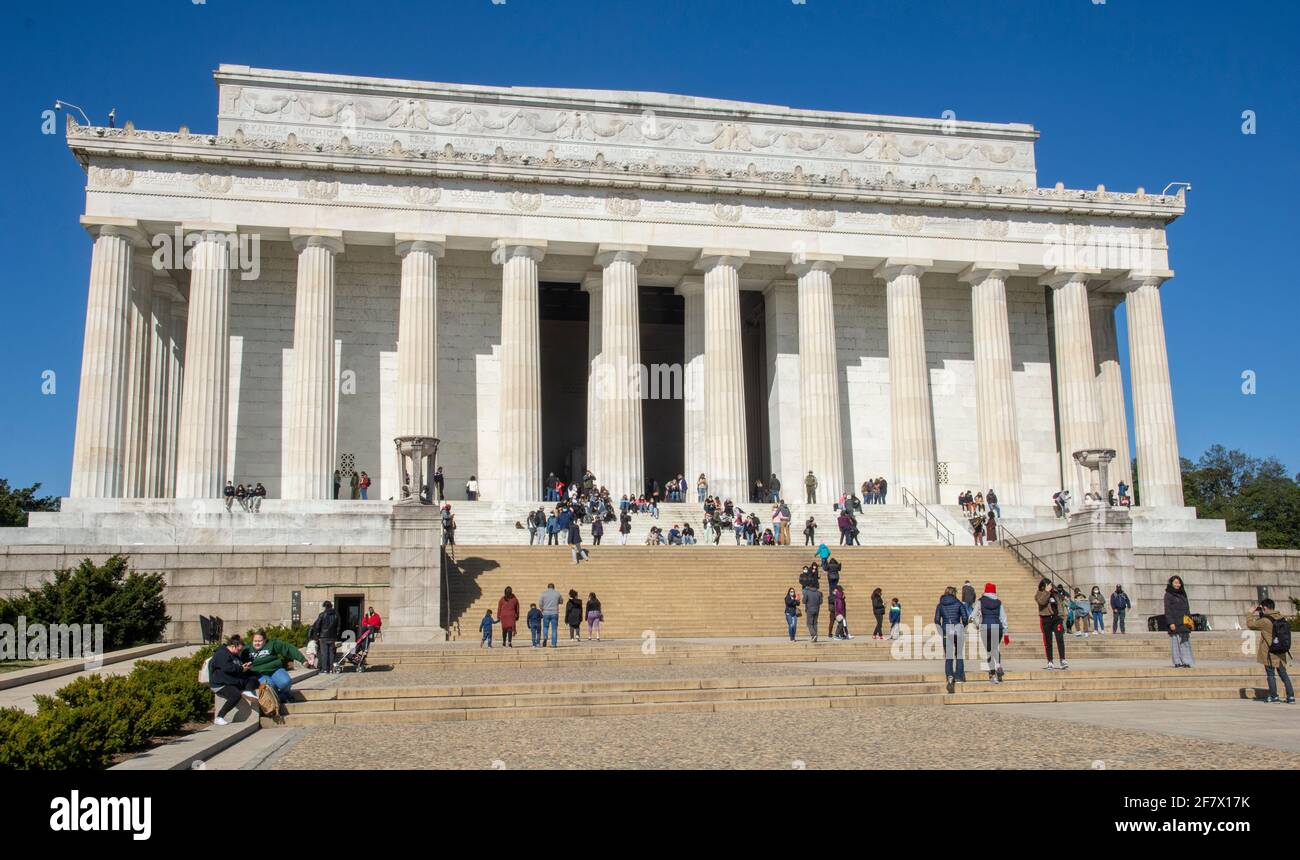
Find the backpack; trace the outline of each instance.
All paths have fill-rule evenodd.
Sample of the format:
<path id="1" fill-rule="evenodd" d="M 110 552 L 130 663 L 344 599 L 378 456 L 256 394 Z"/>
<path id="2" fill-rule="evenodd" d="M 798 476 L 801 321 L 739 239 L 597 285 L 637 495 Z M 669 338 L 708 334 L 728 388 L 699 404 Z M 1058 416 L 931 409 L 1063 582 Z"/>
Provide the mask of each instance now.
<path id="1" fill-rule="evenodd" d="M 1284 655 L 1289 654 L 1291 647 L 1291 631 L 1287 619 L 1280 617 L 1272 620 L 1272 634 L 1269 646 L 1269 654 Z"/>
<path id="2" fill-rule="evenodd" d="M 257 693 L 258 697 L 259 710 L 262 716 L 272 718 L 276 724 L 282 724 L 284 720 L 280 713 L 280 702 L 279 697 L 274 688 L 269 684 L 264 683 L 259 686 Z"/>

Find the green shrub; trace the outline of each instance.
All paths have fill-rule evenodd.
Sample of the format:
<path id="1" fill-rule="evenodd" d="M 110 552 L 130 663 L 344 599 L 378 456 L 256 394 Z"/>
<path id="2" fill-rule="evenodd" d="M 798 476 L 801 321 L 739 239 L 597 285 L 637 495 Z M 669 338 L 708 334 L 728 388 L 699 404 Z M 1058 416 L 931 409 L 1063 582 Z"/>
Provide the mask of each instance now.
<path id="1" fill-rule="evenodd" d="M 101 566 L 85 558 L 77 568 L 56 571 L 54 580 L 12 598 L 0 599 L 0 623 L 16 624 L 18 616 L 25 616 L 29 624 L 103 624 L 105 651 L 117 650 L 159 641 L 170 620 L 162 595 L 164 583 L 162 575 L 128 572 L 127 557 L 118 555 L 110 558 Z"/>
<path id="2" fill-rule="evenodd" d="M 197 681 L 197 672 L 202 660 L 196 655 L 163 661 L 138 661 L 130 674 L 115 676 L 92 675 L 79 677 L 50 696 L 36 696 L 37 712 L 34 716 L 17 709 L 0 709 L 0 769 L 79 769 L 102 768 L 118 753 L 140 748 L 155 737 L 176 733 L 187 722 L 206 719 L 214 701 L 211 690 Z"/>
<path id="3" fill-rule="evenodd" d="M 276 625 L 259 628 L 264 631 L 268 639 L 278 639 L 293 645 L 299 649 L 306 647 L 308 640 L 309 626 L 299 623 L 290 626 Z M 257 629 L 250 629 L 243 637 L 245 644 L 251 647 L 252 636 Z"/>

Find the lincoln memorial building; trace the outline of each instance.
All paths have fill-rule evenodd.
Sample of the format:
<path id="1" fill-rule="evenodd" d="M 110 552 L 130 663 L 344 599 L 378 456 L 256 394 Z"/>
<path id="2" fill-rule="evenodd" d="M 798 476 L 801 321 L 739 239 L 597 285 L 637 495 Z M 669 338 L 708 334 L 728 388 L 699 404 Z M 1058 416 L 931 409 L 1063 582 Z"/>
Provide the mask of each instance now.
<path id="1" fill-rule="evenodd" d="M 368 472 L 372 501 L 400 494 L 394 437 L 437 435 L 450 498 L 474 475 L 484 500 L 539 500 L 547 473 L 570 479 L 589 467 L 613 494 L 642 492 L 648 481 L 705 474 L 711 492 L 741 501 L 754 481 L 776 474 L 794 497 L 811 469 L 827 498 L 875 476 L 927 503 L 953 504 L 959 491 L 995 489 L 1004 505 L 1044 505 L 1063 486 L 1083 498 L 1074 450 L 1115 449 L 1109 488 L 1133 483 L 1128 462 L 1136 455 L 1141 507 L 1183 506 L 1161 295 L 1170 278 L 1165 227 L 1184 212 L 1184 196 L 1044 186 L 1037 179 L 1032 126 L 838 113 L 650 93 L 467 86 L 220 66 L 217 134 L 69 125 L 68 144 L 87 173 L 84 225 L 93 243 L 71 497 L 217 499 L 227 481 L 264 484 L 272 500 L 330 500 L 334 473 Z M 1129 436 L 1120 349 L 1129 353 L 1134 438 Z M 1127 314 L 1127 345 L 1116 337 L 1116 313 Z"/>

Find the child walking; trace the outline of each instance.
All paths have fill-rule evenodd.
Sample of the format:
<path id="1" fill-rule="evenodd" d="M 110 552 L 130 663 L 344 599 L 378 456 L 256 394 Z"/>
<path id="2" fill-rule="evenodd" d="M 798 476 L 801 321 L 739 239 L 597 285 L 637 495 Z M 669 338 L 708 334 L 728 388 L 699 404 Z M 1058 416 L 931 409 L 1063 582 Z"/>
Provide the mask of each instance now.
<path id="1" fill-rule="evenodd" d="M 898 639 L 900 634 L 899 625 L 900 627 L 902 609 L 898 598 L 896 597 L 891 599 L 891 604 L 889 608 L 889 626 L 890 624 L 889 638 L 892 640 Z"/>
<path id="2" fill-rule="evenodd" d="M 490 609 L 485 611 L 485 615 L 480 625 L 482 636 L 480 647 L 493 648 L 493 626 L 499 622 L 494 618 Z"/>
<path id="3" fill-rule="evenodd" d="M 541 643 L 542 627 L 542 614 L 535 603 L 531 603 L 529 611 L 527 615 L 527 625 L 530 631 L 532 647 L 539 647 Z"/>

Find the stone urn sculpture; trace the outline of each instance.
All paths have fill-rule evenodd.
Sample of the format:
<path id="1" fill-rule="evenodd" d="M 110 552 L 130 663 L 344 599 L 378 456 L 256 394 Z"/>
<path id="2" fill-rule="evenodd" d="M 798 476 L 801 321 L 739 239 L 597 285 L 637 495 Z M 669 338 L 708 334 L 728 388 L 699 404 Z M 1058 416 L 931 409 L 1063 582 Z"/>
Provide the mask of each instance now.
<path id="1" fill-rule="evenodd" d="M 1087 449 L 1074 452 L 1072 456 L 1078 465 L 1081 485 L 1088 488 L 1080 504 L 1084 507 L 1108 507 L 1108 473 L 1109 465 L 1115 458 L 1117 452 L 1113 449 Z"/>
<path id="2" fill-rule="evenodd" d="M 401 436 L 394 439 L 397 456 L 397 462 L 400 487 L 395 503 L 405 505 L 432 504 L 432 488 L 427 487 L 427 482 L 434 473 L 436 456 L 440 441 L 437 437 L 415 436 Z"/>

